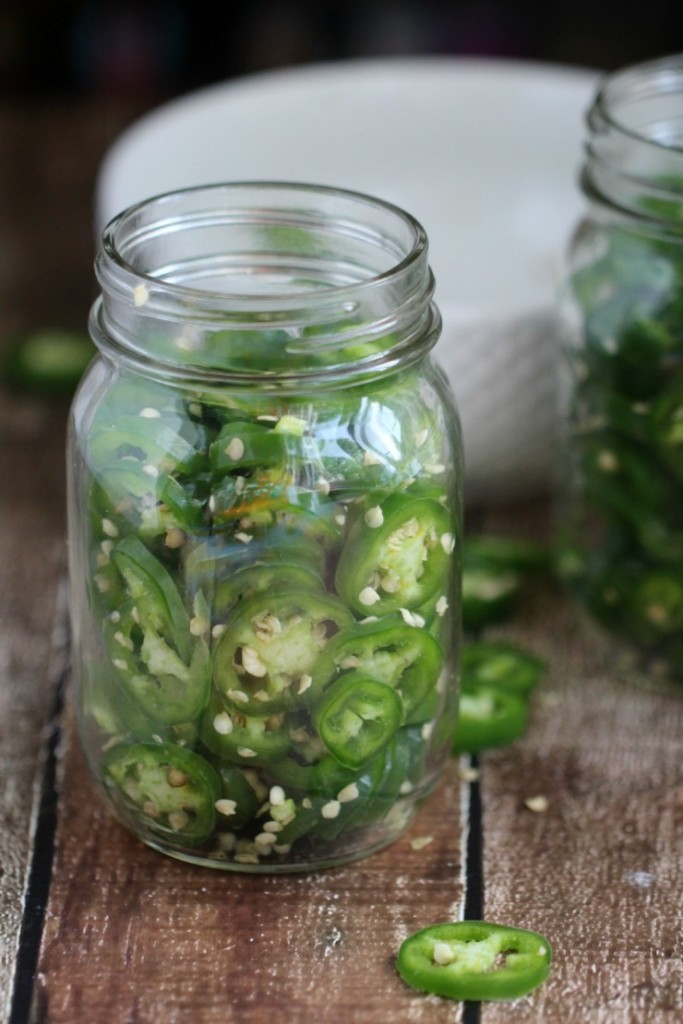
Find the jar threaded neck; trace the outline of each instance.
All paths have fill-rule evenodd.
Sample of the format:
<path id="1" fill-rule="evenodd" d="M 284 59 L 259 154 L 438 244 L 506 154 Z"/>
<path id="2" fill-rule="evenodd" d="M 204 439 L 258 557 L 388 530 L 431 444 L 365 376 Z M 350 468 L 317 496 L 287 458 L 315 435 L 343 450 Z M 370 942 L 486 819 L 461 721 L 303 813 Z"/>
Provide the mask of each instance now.
<path id="1" fill-rule="evenodd" d="M 350 191 L 303 184 L 256 182 L 221 184 L 168 193 L 129 208 L 112 221 L 105 231 L 95 270 L 103 292 L 92 313 L 93 334 L 103 349 L 125 360 L 156 364 L 167 373 L 211 375 L 246 382 L 268 376 L 278 380 L 343 376 L 376 371 L 420 356 L 436 342 L 440 321 L 432 300 L 434 280 L 427 261 L 427 238 L 421 225 L 407 213 L 381 200 Z"/>

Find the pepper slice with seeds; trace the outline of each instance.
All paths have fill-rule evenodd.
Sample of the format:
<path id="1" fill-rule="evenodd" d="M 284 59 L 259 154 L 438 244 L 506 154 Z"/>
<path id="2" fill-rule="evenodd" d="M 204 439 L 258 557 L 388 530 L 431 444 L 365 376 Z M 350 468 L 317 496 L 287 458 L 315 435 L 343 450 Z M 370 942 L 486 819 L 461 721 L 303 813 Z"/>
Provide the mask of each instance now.
<path id="1" fill-rule="evenodd" d="M 151 839 L 160 838 L 176 847 L 200 845 L 210 836 L 214 828 L 216 816 L 215 805 L 221 794 L 221 781 L 213 767 L 198 754 L 185 748 L 165 743 L 119 744 L 106 752 L 102 762 L 102 779 L 115 807 L 121 817 Z"/>
<path id="2" fill-rule="evenodd" d="M 361 767 L 388 744 L 401 724 L 403 709 L 400 698 L 394 688 L 354 670 L 332 684 L 320 705 L 315 709 L 313 717 L 323 743 L 340 764 L 352 769 Z"/>
<path id="3" fill-rule="evenodd" d="M 529 993 L 547 979 L 551 969 L 552 951 L 548 940 L 537 932 L 480 921 L 463 921 L 429 926 L 409 936 L 401 945 L 397 960 L 397 972 L 408 985 L 420 991 L 462 1001 L 483 1001 L 519 998 Z"/>
<path id="4" fill-rule="evenodd" d="M 332 637 L 353 622 L 352 613 L 335 596 L 322 592 L 285 587 L 278 591 L 260 593 L 240 604 L 234 614 L 228 617 L 225 629 L 216 646 L 213 659 L 214 682 L 227 706 L 247 715 L 264 715 L 301 706 L 305 692 L 312 683 L 311 671 L 318 656 Z"/>
<path id="5" fill-rule="evenodd" d="M 429 693 L 434 689 L 443 664 L 443 652 L 437 641 L 425 630 L 407 625 L 400 615 L 390 615 L 376 621 L 357 624 L 333 638 L 316 662 L 312 673 L 313 682 L 309 692 L 313 702 L 330 682 L 353 670 L 357 670 L 396 689 L 402 699 L 405 720 L 410 721 L 413 714 Z"/>
<path id="6" fill-rule="evenodd" d="M 184 661 L 175 645 L 157 629 L 150 618 L 139 615 L 134 604 L 128 602 L 106 619 L 103 625 L 105 645 L 112 669 L 128 697 L 132 698 L 137 708 L 152 722 L 174 725 L 192 722 L 206 704 L 210 679 L 210 664 L 208 648 L 201 639 L 195 639 L 188 662 Z"/>
<path id="7" fill-rule="evenodd" d="M 258 766 L 267 765 L 275 759 L 283 757 L 291 746 L 291 740 L 287 731 L 283 726 L 284 714 L 275 712 L 269 715 L 250 715 L 232 707 L 228 709 L 214 690 L 211 695 L 208 706 L 200 722 L 200 736 L 207 749 L 222 759 L 244 766 Z"/>
<path id="8" fill-rule="evenodd" d="M 430 498 L 413 498 L 405 494 L 394 494 L 382 501 L 368 500 L 352 523 L 338 562 L 335 579 L 337 592 L 360 615 L 381 615 L 401 609 L 414 610 L 425 604 L 447 578 L 449 561 L 455 545 L 451 517 L 444 505 Z"/>

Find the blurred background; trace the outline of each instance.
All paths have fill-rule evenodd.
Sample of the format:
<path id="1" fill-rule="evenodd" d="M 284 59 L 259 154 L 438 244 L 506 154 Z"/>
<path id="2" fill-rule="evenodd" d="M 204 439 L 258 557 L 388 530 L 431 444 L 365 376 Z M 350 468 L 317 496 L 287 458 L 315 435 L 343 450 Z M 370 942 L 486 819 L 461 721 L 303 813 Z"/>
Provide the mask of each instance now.
<path id="1" fill-rule="evenodd" d="M 493 56 L 555 62 L 607 69 L 676 51 L 683 46 L 683 6 L 679 0 L 649 0 L 647 7 L 610 0 L 545 0 L 540 4 L 526 0 L 462 0 L 448 3 L 426 0 L 252 0 L 248 4 L 227 2 L 207 8 L 190 0 L 149 0 L 142 2 L 103 0 L 0 0 L 0 87 L 5 93 L 90 95 L 133 94 L 145 105 L 206 84 L 262 69 L 311 61 L 389 54 L 425 53 Z"/>
<path id="2" fill-rule="evenodd" d="M 24 333 L 42 326 L 84 329 L 95 288 L 92 262 L 96 246 L 92 200 L 101 160 L 120 134 L 147 111 L 189 91 L 267 69 L 359 57 L 427 55 L 504 58 L 606 70 L 683 50 L 683 5 L 680 0 L 649 0 L 647 7 L 609 0 L 514 0 L 267 0 L 211 5 L 210 9 L 190 0 L 0 0 L 0 398 L 15 386 L 3 376 L 4 352 Z M 13 425 L 8 406 L 0 402 L 0 427 Z"/>

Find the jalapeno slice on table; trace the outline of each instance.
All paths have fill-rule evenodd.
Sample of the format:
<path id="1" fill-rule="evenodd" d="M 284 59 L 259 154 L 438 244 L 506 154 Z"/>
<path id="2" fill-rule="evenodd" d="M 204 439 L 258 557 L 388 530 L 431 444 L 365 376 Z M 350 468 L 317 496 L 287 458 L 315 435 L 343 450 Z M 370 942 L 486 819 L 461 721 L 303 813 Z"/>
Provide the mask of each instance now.
<path id="1" fill-rule="evenodd" d="M 512 644 L 501 642 L 481 641 L 464 644 L 461 654 L 461 683 L 463 691 L 470 692 L 483 688 L 487 688 L 517 695 L 521 697 L 528 697 L 536 687 L 544 670 L 544 663 L 532 654 Z"/>
<path id="2" fill-rule="evenodd" d="M 527 700 L 522 696 L 490 687 L 479 687 L 473 692 L 463 691 L 460 696 L 457 722 L 453 746 L 453 753 L 476 753 L 486 749 L 508 745 L 523 735 L 526 729 L 528 710 Z"/>
<path id="3" fill-rule="evenodd" d="M 215 805 L 221 794 L 221 781 L 213 767 L 199 755 L 185 748 L 165 743 L 139 743 L 114 746 L 105 753 L 102 763 L 102 779 L 115 807 L 123 817 L 150 835 L 164 840 L 177 847 L 199 845 L 206 841 L 214 829 L 216 814 Z"/>
<path id="4" fill-rule="evenodd" d="M 529 575 L 548 567 L 549 555 L 542 546 L 528 540 L 494 535 L 482 534 L 465 536 L 463 543 L 462 589 L 462 620 L 465 631 L 476 632 L 487 626 L 504 620 L 510 615 Z"/>
<path id="5" fill-rule="evenodd" d="M 552 950 L 546 938 L 536 932 L 482 921 L 463 921 L 432 925 L 409 936 L 400 947 L 397 960 L 397 972 L 409 986 L 420 991 L 462 1001 L 487 1001 L 519 998 L 532 991 L 547 979 L 551 970 Z"/>

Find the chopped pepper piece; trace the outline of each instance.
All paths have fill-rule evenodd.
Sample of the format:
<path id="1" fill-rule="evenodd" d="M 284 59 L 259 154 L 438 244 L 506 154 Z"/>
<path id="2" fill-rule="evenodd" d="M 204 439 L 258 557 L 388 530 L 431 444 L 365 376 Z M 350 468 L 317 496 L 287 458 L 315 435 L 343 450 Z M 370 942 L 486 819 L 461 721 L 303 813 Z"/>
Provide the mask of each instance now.
<path id="1" fill-rule="evenodd" d="M 323 742 L 332 755 L 343 765 L 350 768 L 359 768 L 389 743 L 399 727 L 403 714 L 401 699 L 393 688 L 359 672 L 350 672 L 331 685 L 320 705 L 314 710 L 314 719 Z"/>
<path id="2" fill-rule="evenodd" d="M 455 545 L 450 514 L 444 506 L 432 498 L 409 498 L 405 495 L 393 495 L 384 501 L 367 503 L 352 524 L 338 562 L 335 580 L 338 593 L 360 615 L 381 615 L 401 609 L 415 610 L 428 601 L 447 577 L 447 566 Z"/>
<path id="3" fill-rule="evenodd" d="M 464 1001 L 485 1001 L 517 998 L 526 995 L 547 979 L 551 969 L 552 951 L 548 940 L 536 932 L 480 921 L 464 921 L 433 925 L 410 935 L 400 946 L 396 969 L 406 984 L 420 991 Z"/>
<path id="4" fill-rule="evenodd" d="M 481 687 L 473 692 L 463 691 L 460 696 L 458 717 L 453 747 L 453 753 L 475 753 L 486 749 L 508 745 L 523 735 L 526 729 L 528 706 L 525 698 L 510 692 L 503 692 L 498 689 Z"/>
<path id="5" fill-rule="evenodd" d="M 107 751 L 102 762 L 102 778 L 115 807 L 124 819 L 130 821 L 146 834 L 163 839 L 177 847 L 201 845 L 210 835 L 215 825 L 215 802 L 220 798 L 221 782 L 214 768 L 199 755 L 187 749 L 167 743 L 139 743 L 130 745 L 120 744 Z"/>

